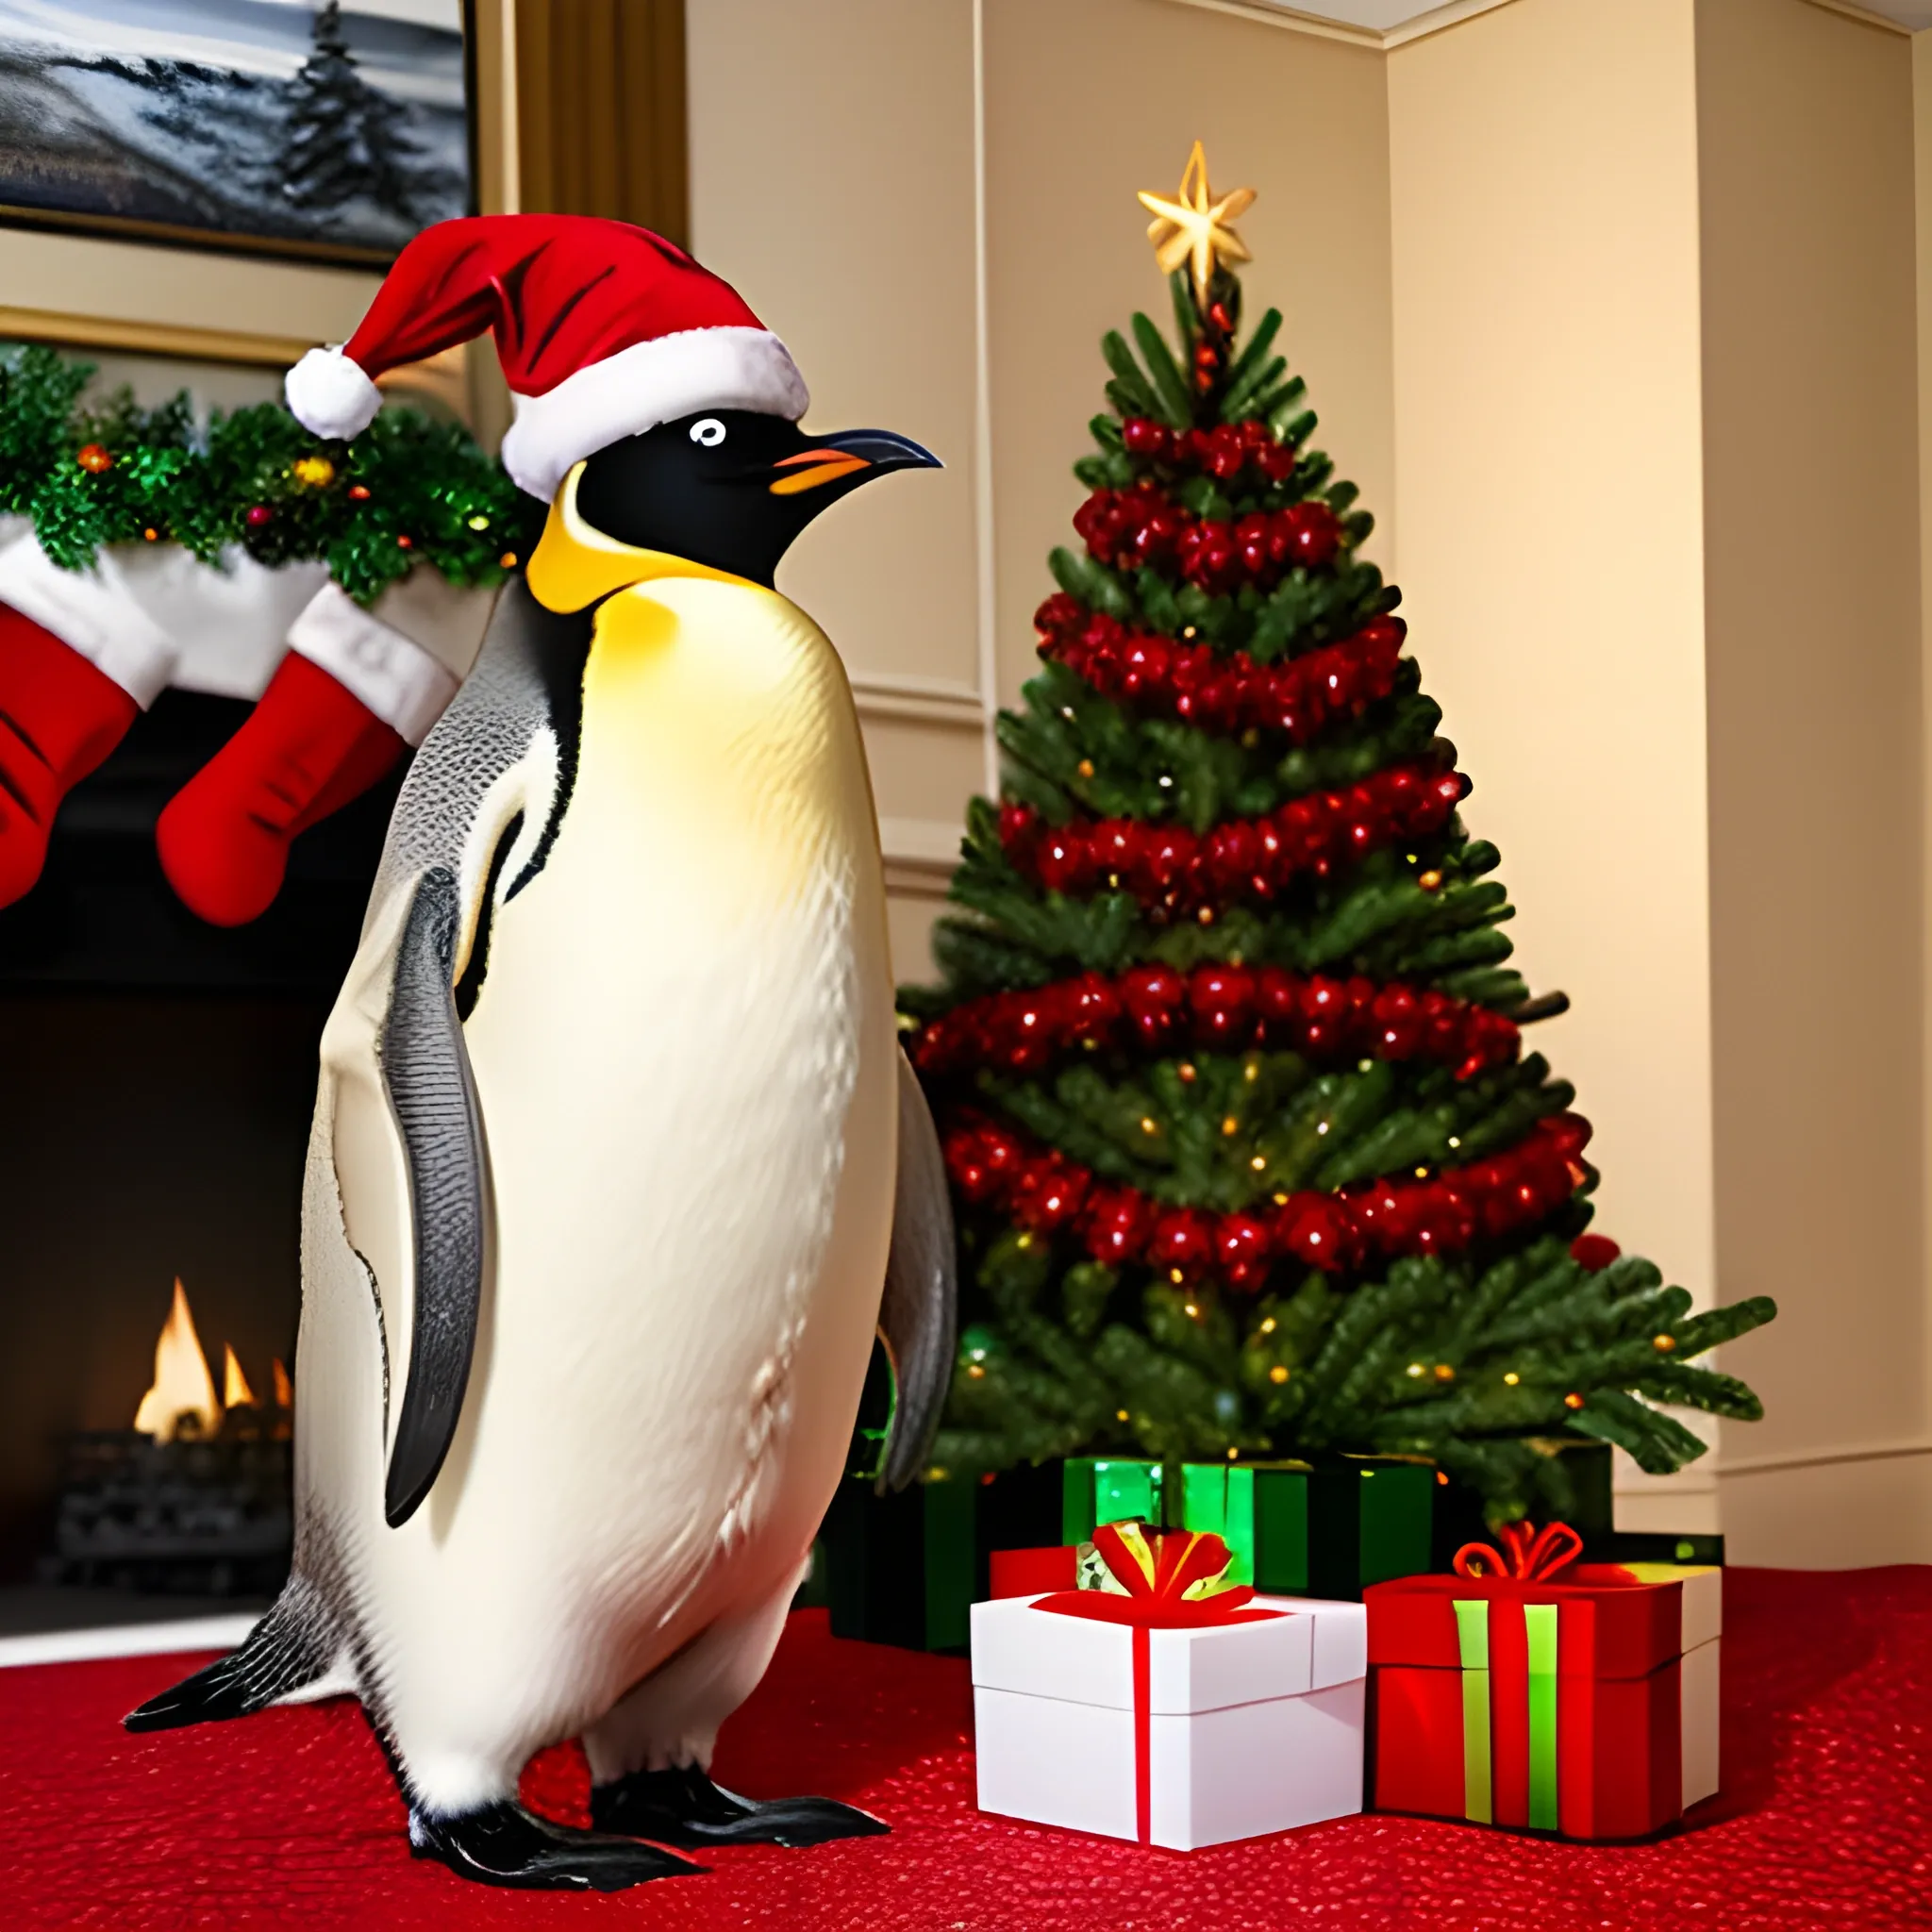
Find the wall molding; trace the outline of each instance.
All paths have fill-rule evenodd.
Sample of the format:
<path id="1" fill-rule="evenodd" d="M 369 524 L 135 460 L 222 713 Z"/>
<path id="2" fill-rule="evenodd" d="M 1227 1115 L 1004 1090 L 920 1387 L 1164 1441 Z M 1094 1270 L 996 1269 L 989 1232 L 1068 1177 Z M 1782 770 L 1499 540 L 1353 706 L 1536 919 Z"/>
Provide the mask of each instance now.
<path id="1" fill-rule="evenodd" d="M 1932 1456 L 1932 1437 L 1919 1437 L 1858 1445 L 1836 1445 L 1734 1458 L 1726 1457 L 1714 1472 L 1719 1480 L 1800 1469 Z"/>
<path id="2" fill-rule="evenodd" d="M 990 730 L 991 715 L 985 698 L 974 687 L 951 680 L 924 677 L 914 674 L 865 673 L 851 675 L 849 681 L 859 716 L 935 724 L 976 733 Z"/>
<path id="3" fill-rule="evenodd" d="M 1381 30 L 1326 19 L 1318 14 L 1272 4 L 1270 0 L 1174 0 L 1176 4 L 1224 13 L 1299 34 L 1386 51 L 1429 36 L 1510 4 L 1514 0 L 1451 0 L 1398 25 Z"/>
<path id="4" fill-rule="evenodd" d="M 287 369 L 314 344 L 312 340 L 0 306 L 0 338 L 65 346 L 140 353 L 191 359 Z"/>
<path id="5" fill-rule="evenodd" d="M 935 819 L 881 814 L 878 821 L 881 847 L 887 865 L 949 880 L 959 860 L 959 846 L 965 831 L 962 824 Z"/>
<path id="6" fill-rule="evenodd" d="M 1838 14 L 1893 35 L 1910 39 L 1913 30 L 1900 23 L 1862 6 L 1856 4 L 1856 0 L 1805 0 L 1807 4 L 1823 10 Z"/>
<path id="7" fill-rule="evenodd" d="M 1299 34 L 1389 51 L 1454 27 L 1509 4 L 1514 0 L 1452 0 L 1394 27 L 1377 29 L 1326 19 L 1318 14 L 1273 4 L 1271 0 L 1175 0 L 1175 4 L 1228 14 Z M 1852 0 L 1803 0 L 1805 4 L 1909 39 L 1913 30 Z"/>

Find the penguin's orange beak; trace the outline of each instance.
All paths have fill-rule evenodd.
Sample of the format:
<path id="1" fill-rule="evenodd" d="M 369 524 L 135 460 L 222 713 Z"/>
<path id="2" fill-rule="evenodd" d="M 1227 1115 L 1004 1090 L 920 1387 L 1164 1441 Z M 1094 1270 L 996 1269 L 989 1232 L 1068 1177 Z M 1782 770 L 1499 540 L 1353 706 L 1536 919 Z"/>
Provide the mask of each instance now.
<path id="1" fill-rule="evenodd" d="M 768 491 L 780 496 L 797 494 L 873 470 L 882 471 L 902 467 L 941 467 L 939 459 L 918 443 L 891 432 L 862 429 L 819 439 L 806 448 L 773 463 Z"/>

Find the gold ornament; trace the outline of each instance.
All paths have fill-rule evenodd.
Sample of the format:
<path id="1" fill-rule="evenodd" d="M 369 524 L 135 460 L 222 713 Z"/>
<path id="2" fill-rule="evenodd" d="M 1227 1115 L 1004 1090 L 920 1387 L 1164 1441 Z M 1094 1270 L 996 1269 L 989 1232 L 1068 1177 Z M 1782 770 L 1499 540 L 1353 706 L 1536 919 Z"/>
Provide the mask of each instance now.
<path id="1" fill-rule="evenodd" d="M 325 488 L 335 479 L 336 471 L 332 460 L 321 456 L 307 456 L 295 460 L 291 467 L 292 475 L 297 482 L 307 488 L 315 489 Z"/>
<path id="2" fill-rule="evenodd" d="M 1205 313 L 1213 275 L 1217 265 L 1250 261 L 1252 256 L 1230 225 L 1256 200 L 1256 191 L 1240 187 L 1216 200 L 1211 193 L 1202 142 L 1195 141 L 1175 198 L 1171 199 L 1142 190 L 1137 198 L 1156 217 L 1147 229 L 1161 273 L 1170 274 L 1188 261 L 1197 304 Z"/>
<path id="3" fill-rule="evenodd" d="M 1581 1393 L 1572 1392 L 1565 1395 L 1563 1399 L 1565 1406 L 1573 1410 L 1577 1410 L 1585 1406 L 1585 1398 Z"/>
<path id="4" fill-rule="evenodd" d="M 1659 1353 L 1669 1353 L 1674 1352 L 1677 1344 L 1674 1335 L 1667 1333 L 1660 1333 L 1653 1338 L 1653 1347 Z"/>

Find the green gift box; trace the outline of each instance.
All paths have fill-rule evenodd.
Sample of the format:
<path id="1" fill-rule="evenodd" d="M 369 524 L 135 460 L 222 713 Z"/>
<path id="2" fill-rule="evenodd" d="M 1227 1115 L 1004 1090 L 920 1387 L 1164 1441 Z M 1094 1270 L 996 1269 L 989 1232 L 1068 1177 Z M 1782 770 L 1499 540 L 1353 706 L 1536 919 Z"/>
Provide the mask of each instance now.
<path id="1" fill-rule="evenodd" d="M 825 1591 L 832 1635 L 928 1651 L 965 1650 L 969 1643 L 970 1604 L 990 1595 L 991 1551 L 1053 1543 L 1059 1527 L 1062 1476 L 1058 1465 L 954 1479 L 935 1478 L 880 1496 L 869 1481 L 848 1478 L 841 1484 L 823 1527 L 820 1546 L 826 1573 Z"/>
<path id="2" fill-rule="evenodd" d="M 1315 1461 L 1182 1465 L 1169 1491 L 1168 1526 L 1220 1534 L 1234 1555 L 1228 1576 L 1267 1592 L 1354 1599 L 1371 1583 L 1424 1573 L 1429 1569 L 1435 1479 L 1433 1465 L 1403 1458 L 1340 1456 Z"/>
<path id="3" fill-rule="evenodd" d="M 1165 1474 L 1162 1463 L 1140 1458 L 1111 1457 L 1069 1457 L 1062 1466 L 1062 1515 L 1059 1543 L 1069 1546 L 1091 1540 L 1095 1528 L 1106 1524 L 1139 1519 L 1158 1526 L 1167 1523 L 1163 1506 Z"/>

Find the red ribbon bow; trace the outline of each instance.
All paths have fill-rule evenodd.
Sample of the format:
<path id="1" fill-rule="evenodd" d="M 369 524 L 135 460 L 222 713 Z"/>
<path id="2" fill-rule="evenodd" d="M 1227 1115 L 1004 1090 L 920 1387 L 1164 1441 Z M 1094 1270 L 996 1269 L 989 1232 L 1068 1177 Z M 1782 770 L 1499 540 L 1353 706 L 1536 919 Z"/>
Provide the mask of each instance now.
<path id="1" fill-rule="evenodd" d="M 1582 1554 L 1584 1541 L 1568 1524 L 1551 1523 L 1539 1532 L 1527 1521 L 1502 1525 L 1496 1532 L 1502 1550 L 1481 1542 L 1467 1543 L 1457 1552 L 1451 1564 L 1456 1574 L 1477 1581 L 1489 1574 L 1526 1582 L 1552 1582 Z"/>
<path id="2" fill-rule="evenodd" d="M 1255 1592 L 1248 1585 L 1188 1593 L 1224 1574 L 1232 1558 L 1226 1543 L 1216 1534 L 1201 1532 L 1145 1533 L 1138 1523 L 1103 1524 L 1094 1532 L 1093 1547 L 1126 1594 L 1087 1590 L 1053 1594 L 1036 1607 L 1059 1613 L 1151 1627 L 1189 1627 L 1240 1620 Z"/>

